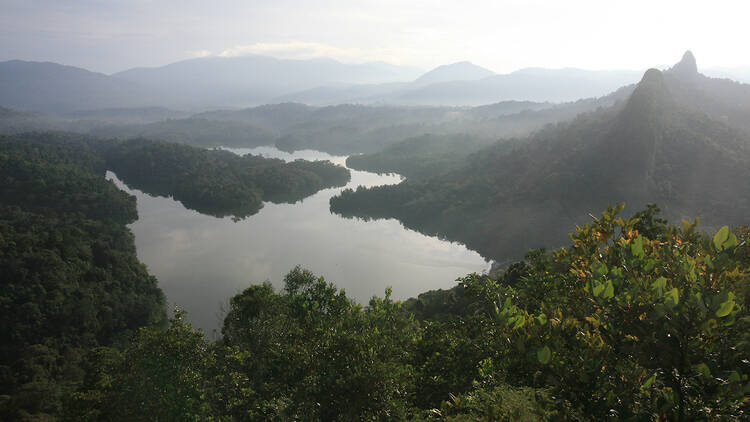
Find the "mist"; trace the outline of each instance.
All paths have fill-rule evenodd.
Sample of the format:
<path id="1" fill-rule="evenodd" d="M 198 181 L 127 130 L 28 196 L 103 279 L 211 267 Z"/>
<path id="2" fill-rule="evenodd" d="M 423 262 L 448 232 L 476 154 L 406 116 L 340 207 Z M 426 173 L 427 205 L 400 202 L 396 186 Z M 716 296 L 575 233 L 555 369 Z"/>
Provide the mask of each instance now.
<path id="1" fill-rule="evenodd" d="M 735 0 L 696 5 L 683 2 L 519 1 L 435 2 L 357 1 L 134 1 L 5 0 L 0 18 L 0 288 L 0 420 L 429 421 L 504 420 L 747 420 L 750 366 L 750 57 L 746 52 L 748 4 Z"/>

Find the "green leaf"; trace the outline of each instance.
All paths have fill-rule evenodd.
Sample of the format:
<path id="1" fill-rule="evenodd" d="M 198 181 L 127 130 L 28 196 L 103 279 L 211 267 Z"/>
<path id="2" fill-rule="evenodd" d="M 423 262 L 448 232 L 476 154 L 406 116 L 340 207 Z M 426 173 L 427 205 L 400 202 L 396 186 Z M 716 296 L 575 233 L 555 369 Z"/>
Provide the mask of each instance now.
<path id="1" fill-rule="evenodd" d="M 643 389 L 647 389 L 650 388 L 654 381 L 655 381 L 657 374 L 655 373 L 645 381 L 645 382 L 642 386 Z"/>
<path id="2" fill-rule="evenodd" d="M 713 269 L 714 267 L 712 260 L 711 259 L 708 255 L 704 257 L 704 263 L 709 269 Z"/>
<path id="3" fill-rule="evenodd" d="M 605 263 L 597 263 L 593 265 L 592 264 L 594 275 L 597 277 L 602 277 L 602 276 L 607 274 L 608 273 L 608 269 Z"/>
<path id="4" fill-rule="evenodd" d="M 595 286 L 594 285 L 593 294 L 595 297 L 599 297 L 601 295 L 605 288 L 605 285 L 603 284 L 599 284 Z"/>
<path id="5" fill-rule="evenodd" d="M 526 323 L 526 318 L 522 315 L 518 315 L 510 320 L 514 321 L 513 325 L 512 330 L 516 330 L 522 328 Z"/>
<path id="6" fill-rule="evenodd" d="M 545 314 L 540 314 L 535 318 L 536 320 L 539 325 L 544 325 L 547 323 L 548 319 Z"/>
<path id="7" fill-rule="evenodd" d="M 711 377 L 711 373 L 709 368 L 705 363 L 702 363 L 698 364 L 693 367 L 696 371 L 697 372 L 706 377 Z"/>
<path id="8" fill-rule="evenodd" d="M 655 260 L 651 259 L 649 260 L 648 260 L 643 268 L 643 270 L 645 273 L 649 273 L 655 268 L 657 263 Z"/>
<path id="9" fill-rule="evenodd" d="M 679 290 L 676 288 L 674 288 L 665 293 L 665 305 L 671 308 L 672 307 L 676 306 L 679 302 Z"/>
<path id="10" fill-rule="evenodd" d="M 736 247 L 739 243 L 737 238 L 735 234 L 734 233 L 730 233 L 727 240 L 722 244 L 723 249 L 728 249 Z"/>
<path id="11" fill-rule="evenodd" d="M 733 300 L 727 300 L 727 301 L 721 304 L 716 312 L 716 316 L 721 318 L 725 317 L 731 313 L 734 307 L 735 303 Z"/>
<path id="12" fill-rule="evenodd" d="M 727 240 L 729 236 L 729 230 L 728 226 L 724 226 L 719 229 L 713 238 L 713 244 L 716 250 L 719 251 L 724 250 L 723 245 Z"/>
<path id="13" fill-rule="evenodd" d="M 643 248 L 643 238 L 640 234 L 637 238 L 635 238 L 631 244 L 631 251 L 633 255 L 637 257 L 642 258 L 645 256 Z"/>
<path id="14" fill-rule="evenodd" d="M 547 364 L 550 362 L 552 354 L 551 351 L 548 346 L 545 345 L 537 350 L 537 357 L 538 361 L 542 364 Z"/>
<path id="15" fill-rule="evenodd" d="M 602 298 L 607 299 L 611 299 L 614 295 L 614 287 L 611 280 L 608 280 L 606 284 L 606 288 L 605 288 L 603 293 Z"/>
<path id="16" fill-rule="evenodd" d="M 660 277 L 652 283 L 651 288 L 655 290 L 656 290 L 657 296 L 662 297 L 664 296 L 664 292 L 666 288 L 666 284 L 667 280 L 665 277 Z"/>

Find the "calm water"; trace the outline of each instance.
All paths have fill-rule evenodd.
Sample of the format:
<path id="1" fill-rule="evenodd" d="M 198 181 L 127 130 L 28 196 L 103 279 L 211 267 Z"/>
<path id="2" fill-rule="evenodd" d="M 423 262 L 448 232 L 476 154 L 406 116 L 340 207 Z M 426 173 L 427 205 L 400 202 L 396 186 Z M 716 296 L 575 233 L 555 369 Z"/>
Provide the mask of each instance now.
<path id="1" fill-rule="evenodd" d="M 266 203 L 259 213 L 239 222 L 207 216 L 184 208 L 180 203 L 168 198 L 150 196 L 139 191 L 126 188 L 112 173 L 107 173 L 119 186 L 137 197 L 139 220 L 129 227 L 134 233 L 139 258 L 159 280 L 170 307 L 175 304 L 186 310 L 192 323 L 209 334 L 220 327 L 229 298 L 250 285 L 270 281 L 278 290 L 282 287 L 284 275 L 298 264 L 346 290 L 347 294 L 365 305 L 373 295 L 382 296 L 386 286 L 393 286 L 393 298 L 404 299 L 432 289 L 453 287 L 457 277 L 488 269 L 489 265 L 479 254 L 459 244 L 440 240 L 405 229 L 397 220 L 364 221 L 339 217 L 329 212 L 329 199 L 344 188 L 323 190 L 295 204 Z M 290 155 L 269 146 L 251 149 L 230 149 L 239 154 L 250 153 L 287 160 L 302 158 L 310 160 L 328 160 L 344 166 L 346 157 L 330 155 L 315 151 L 298 151 Z M 396 175 L 384 175 L 352 170 L 352 180 L 346 187 L 369 186 L 398 183 L 401 179 Z"/>

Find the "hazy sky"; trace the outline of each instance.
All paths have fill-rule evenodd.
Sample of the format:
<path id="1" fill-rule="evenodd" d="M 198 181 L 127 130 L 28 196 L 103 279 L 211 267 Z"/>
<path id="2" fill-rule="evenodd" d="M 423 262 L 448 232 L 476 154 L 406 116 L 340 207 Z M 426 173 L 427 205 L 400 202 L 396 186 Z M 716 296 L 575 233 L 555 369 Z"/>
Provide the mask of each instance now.
<path id="1" fill-rule="evenodd" d="M 579 1 L 501 0 L 428 1 L 422 0 L 129 0 L 0 0 L 0 60 L 19 59 L 57 62 L 109 73 L 137 66 L 157 66 L 192 57 L 208 55 L 237 55 L 255 53 L 287 58 L 331 57 L 346 62 L 384 61 L 427 69 L 443 64 L 467 60 L 502 73 L 529 66 L 599 69 L 637 69 L 670 64 L 678 60 L 686 48 L 694 51 L 700 66 L 750 66 L 748 19 L 750 4 L 747 0 L 724 1 L 660 0 L 583 0 Z"/>

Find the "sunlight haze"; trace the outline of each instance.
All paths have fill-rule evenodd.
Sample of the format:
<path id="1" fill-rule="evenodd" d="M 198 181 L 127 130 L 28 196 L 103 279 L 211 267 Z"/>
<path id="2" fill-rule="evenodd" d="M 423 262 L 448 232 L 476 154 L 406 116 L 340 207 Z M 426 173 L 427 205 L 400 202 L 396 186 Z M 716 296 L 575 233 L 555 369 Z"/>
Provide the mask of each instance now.
<path id="1" fill-rule="evenodd" d="M 0 60 L 16 59 L 59 62 L 109 74 L 137 66 L 159 66 L 185 59 L 210 56 L 266 55 L 281 58 L 331 58 L 347 63 L 380 61 L 427 70 L 442 64 L 467 60 L 501 74 L 525 67 L 604 69 L 641 69 L 668 64 L 690 48 L 700 59 L 700 67 L 733 67 L 750 65 L 744 54 L 747 39 L 746 20 L 750 7 L 745 1 L 696 2 L 692 1 L 635 1 L 621 2 L 583 1 L 568 2 L 536 1 L 479 1 L 467 2 L 447 1 L 309 1 L 263 0 L 255 1 L 223 0 L 215 2 L 162 0 L 100 1 L 42 0 L 5 0 L 0 20 Z"/>

